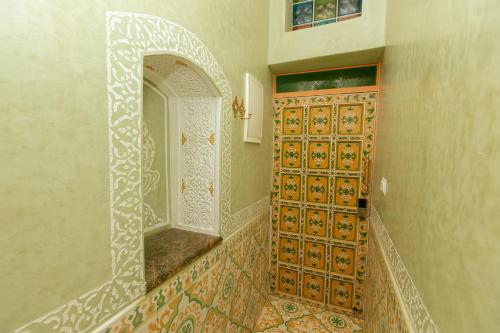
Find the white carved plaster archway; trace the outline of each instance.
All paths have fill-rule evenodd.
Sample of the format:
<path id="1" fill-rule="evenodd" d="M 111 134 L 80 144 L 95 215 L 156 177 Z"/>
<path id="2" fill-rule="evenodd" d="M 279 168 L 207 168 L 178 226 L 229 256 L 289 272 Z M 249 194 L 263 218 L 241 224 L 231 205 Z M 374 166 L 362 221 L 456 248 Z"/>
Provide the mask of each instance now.
<path id="1" fill-rule="evenodd" d="M 174 55 L 187 60 L 201 69 L 210 79 L 222 97 L 221 141 L 220 200 L 220 234 L 226 236 L 237 228 L 239 221 L 246 211 L 239 214 L 238 218 L 230 218 L 231 126 L 231 88 L 221 68 L 212 54 L 199 38 L 185 28 L 167 20 L 155 16 L 123 12 L 107 12 L 107 45 L 110 187 L 112 279 L 49 313 L 38 318 L 16 330 L 16 333 L 56 332 L 61 333 L 85 333 L 108 320 L 119 311 L 145 293 L 143 262 L 141 167 L 141 115 L 142 63 L 144 55 L 161 53 Z"/>
<path id="2" fill-rule="evenodd" d="M 168 149 L 170 157 L 168 162 L 169 176 L 169 201 L 170 223 L 171 227 L 211 234 L 219 234 L 218 206 L 219 202 L 219 169 L 220 143 L 221 96 L 217 89 L 202 70 L 183 59 L 170 55 L 161 54 L 145 56 L 143 69 L 144 79 L 150 82 L 154 87 L 168 98 Z M 147 224 L 151 224 L 150 220 L 146 220 Z"/>

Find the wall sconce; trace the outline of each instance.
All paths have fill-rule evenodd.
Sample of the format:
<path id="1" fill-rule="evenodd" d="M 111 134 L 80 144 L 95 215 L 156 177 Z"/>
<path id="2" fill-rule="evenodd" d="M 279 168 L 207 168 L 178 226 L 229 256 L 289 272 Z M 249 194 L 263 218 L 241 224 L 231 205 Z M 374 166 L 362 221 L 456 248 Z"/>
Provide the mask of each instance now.
<path id="1" fill-rule="evenodd" d="M 244 105 L 244 101 L 242 98 L 241 103 L 238 102 L 238 98 L 236 95 L 235 98 L 232 104 L 232 107 L 235 119 L 236 118 L 245 119 L 249 119 L 251 118 L 251 114 L 250 113 L 246 114 L 246 109 Z"/>

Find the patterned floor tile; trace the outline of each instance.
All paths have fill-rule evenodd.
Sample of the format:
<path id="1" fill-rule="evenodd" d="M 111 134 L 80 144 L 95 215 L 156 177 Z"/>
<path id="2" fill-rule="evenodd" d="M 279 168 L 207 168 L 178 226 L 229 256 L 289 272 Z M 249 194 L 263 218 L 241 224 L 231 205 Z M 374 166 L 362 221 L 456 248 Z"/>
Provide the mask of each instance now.
<path id="1" fill-rule="evenodd" d="M 363 321 L 359 319 L 353 318 L 317 307 L 307 305 L 284 299 L 271 296 L 269 301 L 266 305 L 261 313 L 256 325 L 256 333 L 276 333 L 280 332 L 297 333 L 354 333 L 356 332 L 360 333 L 362 329 Z"/>

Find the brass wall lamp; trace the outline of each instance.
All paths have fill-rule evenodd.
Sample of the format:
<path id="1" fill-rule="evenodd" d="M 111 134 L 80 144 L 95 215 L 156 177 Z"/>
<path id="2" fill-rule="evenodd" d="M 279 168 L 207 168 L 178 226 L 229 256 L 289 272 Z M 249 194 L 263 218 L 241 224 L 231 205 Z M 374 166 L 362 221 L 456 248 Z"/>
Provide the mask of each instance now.
<path id="1" fill-rule="evenodd" d="M 232 104 L 232 108 L 234 115 L 235 118 L 245 119 L 249 119 L 251 118 L 251 114 L 249 113 L 247 114 L 243 99 L 241 99 L 241 103 L 238 102 L 238 98 L 236 95 Z"/>

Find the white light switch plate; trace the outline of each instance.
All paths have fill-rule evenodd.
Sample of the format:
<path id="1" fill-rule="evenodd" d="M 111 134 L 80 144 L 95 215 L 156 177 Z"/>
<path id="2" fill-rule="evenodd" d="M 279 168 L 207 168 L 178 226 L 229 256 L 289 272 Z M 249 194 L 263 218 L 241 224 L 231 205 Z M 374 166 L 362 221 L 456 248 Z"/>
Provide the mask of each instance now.
<path id="1" fill-rule="evenodd" d="M 380 190 L 383 192 L 384 196 L 387 194 L 388 188 L 388 183 L 386 178 L 384 177 L 383 176 L 380 182 Z"/>

